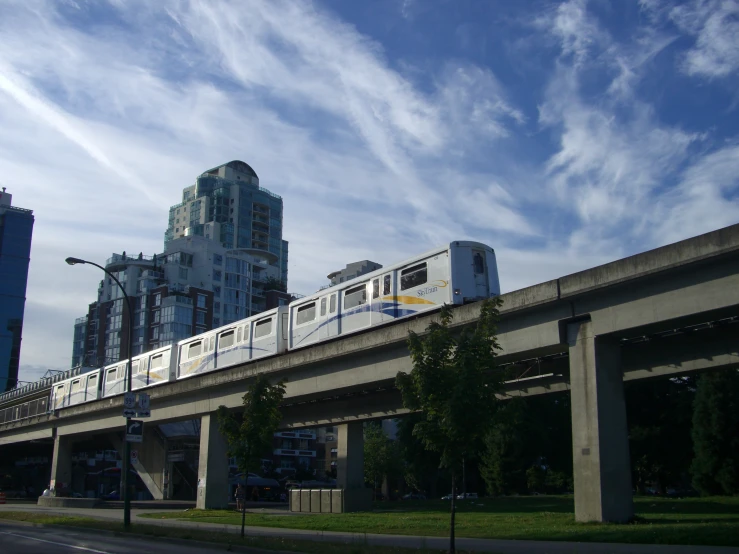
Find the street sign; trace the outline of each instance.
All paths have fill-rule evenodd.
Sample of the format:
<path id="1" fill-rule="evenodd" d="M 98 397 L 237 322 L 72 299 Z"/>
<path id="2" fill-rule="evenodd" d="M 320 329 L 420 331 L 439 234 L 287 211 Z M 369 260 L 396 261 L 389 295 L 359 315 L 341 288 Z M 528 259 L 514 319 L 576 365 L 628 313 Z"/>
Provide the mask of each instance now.
<path id="1" fill-rule="evenodd" d="M 152 415 L 149 409 L 143 410 L 139 409 L 136 413 L 137 417 L 142 418 L 148 418 Z"/>
<path id="2" fill-rule="evenodd" d="M 144 393 L 140 393 L 138 396 L 138 408 L 143 411 L 149 410 L 150 406 L 150 398 L 148 394 Z"/>
<path id="3" fill-rule="evenodd" d="M 131 418 L 136 416 L 136 410 L 134 409 L 124 409 L 122 413 L 123 413 L 123 416 L 127 418 Z"/>
<path id="4" fill-rule="evenodd" d="M 124 408 L 127 409 L 131 409 L 135 408 L 136 404 L 136 400 L 135 395 L 133 392 L 126 392 L 124 395 Z"/>
<path id="5" fill-rule="evenodd" d="M 137 450 L 131 450 L 130 454 L 131 456 L 131 462 L 134 463 L 138 462 L 138 458 L 139 458 Z"/>
<path id="6" fill-rule="evenodd" d="M 126 434 L 126 442 L 142 442 L 143 438 L 143 421 L 135 420 L 129 420 L 127 427 Z"/>

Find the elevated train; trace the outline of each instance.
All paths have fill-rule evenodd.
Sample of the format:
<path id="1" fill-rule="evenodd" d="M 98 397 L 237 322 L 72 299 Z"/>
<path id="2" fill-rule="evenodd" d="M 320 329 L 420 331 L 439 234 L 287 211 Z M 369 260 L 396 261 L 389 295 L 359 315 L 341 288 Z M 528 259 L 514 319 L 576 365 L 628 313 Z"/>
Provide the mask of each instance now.
<path id="1" fill-rule="evenodd" d="M 144 389 L 249 362 L 328 341 L 440 308 L 444 304 L 462 304 L 501 294 L 494 250 L 480 242 L 456 241 L 421 255 L 336 285 L 290 303 L 181 341 L 134 357 L 132 361 L 132 390 Z M 121 361 L 53 384 L 48 405 L 50 411 L 125 393 L 128 360 Z"/>

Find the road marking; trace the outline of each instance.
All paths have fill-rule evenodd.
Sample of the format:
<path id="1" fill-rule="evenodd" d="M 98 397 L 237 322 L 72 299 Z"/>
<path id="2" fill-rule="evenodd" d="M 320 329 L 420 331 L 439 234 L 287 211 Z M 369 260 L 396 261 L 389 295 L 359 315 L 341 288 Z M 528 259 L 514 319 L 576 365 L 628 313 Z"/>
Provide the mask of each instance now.
<path id="1" fill-rule="evenodd" d="M 81 550 L 98 554 L 111 554 L 110 552 L 98 550 L 90 548 L 57 542 L 58 541 L 50 541 L 24 535 L 8 532 L 4 532 L 0 531 L 0 534 L 10 535 L 40 542 L 64 546 L 77 550 Z"/>

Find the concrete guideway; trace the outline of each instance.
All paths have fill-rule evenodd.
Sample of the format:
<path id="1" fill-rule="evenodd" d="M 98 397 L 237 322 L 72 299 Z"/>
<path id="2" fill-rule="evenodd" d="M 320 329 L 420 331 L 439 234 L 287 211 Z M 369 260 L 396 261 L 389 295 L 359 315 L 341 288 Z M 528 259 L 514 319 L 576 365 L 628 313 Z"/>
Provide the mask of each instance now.
<path id="1" fill-rule="evenodd" d="M 735 320 L 739 313 L 739 224 L 504 295 L 498 338 L 502 348 L 500 363 L 515 363 L 533 358 L 557 356 L 556 370 L 547 378 L 508 383 L 503 396 L 571 391 L 576 520 L 627 522 L 633 515 L 633 505 L 623 381 L 697 371 L 739 367 L 739 349 L 734 328 L 711 324 L 699 333 L 688 332 L 677 338 L 667 333 L 709 322 Z M 410 330 L 421 334 L 436 315 L 429 314 L 271 358 L 148 389 L 153 408 L 146 426 L 187 419 L 201 419 L 200 454 L 197 497 L 198 507 L 220 508 L 228 499 L 225 455 L 225 448 L 214 421 L 218 406 L 240 409 L 243 395 L 256 373 L 265 373 L 287 381 L 282 427 L 288 429 L 336 424 L 339 438 L 339 487 L 362 490 L 361 469 L 362 435 L 357 431 L 365 420 L 396 417 L 406 413 L 393 386 L 396 373 L 412 369 L 406 341 Z M 52 480 L 66 482 L 71 441 L 121 430 L 121 396 L 68 408 L 30 420 L 0 426 L 0 445 L 43 439 L 55 440 Z M 454 327 L 473 326 L 479 318 L 480 303 L 454 308 Z M 163 452 L 143 451 L 141 456 L 150 475 L 161 475 Z"/>
<path id="2" fill-rule="evenodd" d="M 674 545 L 652 545 L 547 541 L 458 538 L 456 542 L 457 549 L 479 552 L 489 552 L 499 554 L 739 554 L 739 548 Z M 449 537 L 433 537 L 332 532 L 256 527 L 246 527 L 246 534 L 255 537 L 270 537 L 352 544 L 364 544 L 413 548 L 427 548 L 444 550 L 448 547 Z M 144 513 L 157 513 L 158 510 L 137 509 L 132 511 L 134 524 L 222 532 L 236 535 L 240 534 L 240 526 L 186 521 L 139 518 Z M 42 513 L 71 515 L 118 521 L 122 521 L 122 510 L 88 510 L 71 508 L 51 509 L 32 506 L 24 506 L 16 510 Z M 0 512 L 9 510 L 12 506 L 0 506 Z M 0 517 L 0 532 L 5 523 Z M 184 550 L 171 550 L 183 554 L 188 551 Z M 300 515 L 286 517 L 301 517 Z"/>

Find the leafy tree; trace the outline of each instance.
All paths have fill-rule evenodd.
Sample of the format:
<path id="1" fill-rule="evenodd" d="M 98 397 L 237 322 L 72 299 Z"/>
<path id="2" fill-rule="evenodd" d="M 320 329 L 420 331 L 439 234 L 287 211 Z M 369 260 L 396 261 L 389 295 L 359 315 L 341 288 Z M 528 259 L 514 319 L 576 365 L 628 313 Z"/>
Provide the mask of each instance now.
<path id="1" fill-rule="evenodd" d="M 269 277 L 265 279 L 264 290 L 276 290 L 282 292 L 287 292 L 287 287 L 286 283 L 274 277 Z"/>
<path id="2" fill-rule="evenodd" d="M 526 400 L 520 397 L 516 397 L 505 402 L 498 410 L 494 417 L 492 425 L 485 435 L 485 450 L 480 469 L 489 493 L 495 495 L 509 494 L 525 490 L 527 483 L 527 468 L 531 466 L 534 460 L 527 456 L 525 451 L 528 444 L 534 442 L 535 438 L 529 431 L 532 427 L 527 419 L 528 413 Z"/>
<path id="3" fill-rule="evenodd" d="M 279 405 L 285 393 L 284 381 L 272 385 L 265 374 L 259 374 L 247 393 L 243 397 L 243 411 L 240 417 L 233 414 L 224 406 L 219 406 L 217 413 L 220 430 L 227 442 L 229 456 L 234 458 L 239 470 L 244 474 L 247 481 L 250 468 L 254 470 L 260 467 L 262 454 L 271 448 L 273 436 L 279 426 L 282 417 Z M 245 501 L 242 505 L 242 516 L 241 537 L 244 538 L 245 516 Z"/>
<path id="4" fill-rule="evenodd" d="M 413 489 L 427 493 L 432 497 L 437 497 L 437 491 L 436 487 L 440 462 L 439 452 L 428 451 L 420 441 L 413 434 L 415 426 L 423 417 L 421 413 L 413 413 L 397 420 L 397 441 L 402 459 L 404 463 L 404 471 L 403 476 L 407 484 Z"/>
<path id="5" fill-rule="evenodd" d="M 376 491 L 378 484 L 382 482 L 387 473 L 389 465 L 389 450 L 388 439 L 382 429 L 381 423 L 371 422 L 364 427 L 364 465 L 365 481 L 369 483 L 373 486 L 373 499 L 376 499 Z"/>
<path id="6" fill-rule="evenodd" d="M 422 337 L 410 331 L 408 342 L 413 368 L 410 373 L 399 372 L 395 382 L 401 392 L 404 406 L 410 410 L 420 412 L 422 416 L 412 431 L 426 449 L 440 453 L 441 466 L 449 468 L 452 474 L 452 489 L 455 490 L 455 477 L 462 460 L 474 453 L 474 447 L 493 417 L 496 401 L 495 393 L 502 387 L 501 375 L 494 371 L 496 351 L 500 349 L 496 335 L 502 299 L 495 297 L 482 302 L 479 319 L 474 327 L 466 327 L 456 336 L 450 327 L 453 316 L 452 308 L 446 304 L 442 309 L 438 320 L 431 323 Z M 455 503 L 453 493 L 451 503 L 450 532 L 450 552 L 455 552 L 454 533 Z"/>
<path id="7" fill-rule="evenodd" d="M 695 456 L 691 468 L 693 486 L 702 494 L 739 494 L 739 372 L 733 369 L 707 373 L 699 378 L 694 404 L 692 437 Z"/>

